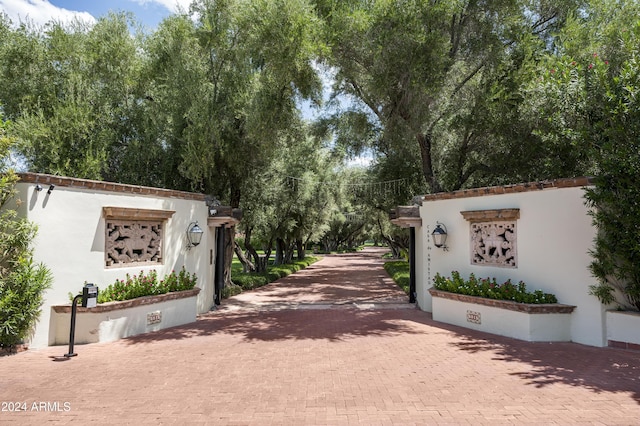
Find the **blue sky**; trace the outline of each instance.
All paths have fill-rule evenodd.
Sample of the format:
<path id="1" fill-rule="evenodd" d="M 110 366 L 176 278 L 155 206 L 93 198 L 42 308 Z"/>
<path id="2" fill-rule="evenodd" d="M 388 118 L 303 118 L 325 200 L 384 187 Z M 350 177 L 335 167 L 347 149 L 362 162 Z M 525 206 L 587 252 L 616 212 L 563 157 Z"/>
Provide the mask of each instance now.
<path id="1" fill-rule="evenodd" d="M 186 10 L 192 0 L 0 0 L 0 10 L 5 13 L 16 23 L 28 19 L 41 26 L 52 19 L 66 21 L 77 17 L 84 20 L 92 21 L 110 11 L 129 11 L 134 13 L 137 21 L 152 29 L 165 17 L 178 10 L 179 5 Z"/>

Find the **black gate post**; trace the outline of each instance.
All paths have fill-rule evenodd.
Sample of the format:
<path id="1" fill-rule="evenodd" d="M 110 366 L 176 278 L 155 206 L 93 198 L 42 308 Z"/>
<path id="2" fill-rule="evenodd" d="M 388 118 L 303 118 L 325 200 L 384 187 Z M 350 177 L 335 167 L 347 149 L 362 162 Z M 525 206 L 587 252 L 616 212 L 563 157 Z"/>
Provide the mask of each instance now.
<path id="1" fill-rule="evenodd" d="M 216 228 L 217 237 L 216 241 L 217 245 L 216 252 L 215 285 L 215 304 L 220 306 L 221 294 L 222 290 L 224 286 L 224 278 L 225 256 L 224 249 L 225 251 L 225 226 L 223 223 L 220 227 Z"/>
<path id="2" fill-rule="evenodd" d="M 410 282 L 409 289 L 409 303 L 416 303 L 416 289 L 415 266 L 416 259 L 415 250 L 415 228 L 410 226 L 410 257 L 409 261 L 410 265 L 410 274 L 409 278 Z"/>

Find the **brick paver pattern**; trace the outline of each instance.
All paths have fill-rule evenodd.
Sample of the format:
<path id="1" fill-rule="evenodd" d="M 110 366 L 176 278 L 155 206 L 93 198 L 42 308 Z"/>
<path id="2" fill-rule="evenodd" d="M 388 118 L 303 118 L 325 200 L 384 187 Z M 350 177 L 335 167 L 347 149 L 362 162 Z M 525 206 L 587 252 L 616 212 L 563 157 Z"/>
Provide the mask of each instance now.
<path id="1" fill-rule="evenodd" d="M 75 345 L 76 358 L 63 360 L 68 347 L 52 347 L 0 358 L 0 424 L 87 424 L 336 425 L 350 424 L 385 425 L 424 424 L 593 424 L 626 425 L 640 424 L 640 353 L 610 348 L 596 348 L 570 343 L 528 343 L 433 322 L 429 314 L 413 308 L 384 272 L 379 249 L 357 254 L 327 256 L 311 267 L 256 291 L 223 300 L 223 307 L 200 317 L 196 323 L 103 344 Z"/>

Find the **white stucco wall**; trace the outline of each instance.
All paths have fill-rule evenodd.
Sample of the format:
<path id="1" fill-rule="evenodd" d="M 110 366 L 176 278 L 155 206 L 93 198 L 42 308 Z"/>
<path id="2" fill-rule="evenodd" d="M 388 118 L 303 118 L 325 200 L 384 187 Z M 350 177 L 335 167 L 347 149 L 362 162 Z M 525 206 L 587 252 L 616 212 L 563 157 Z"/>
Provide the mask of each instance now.
<path id="1" fill-rule="evenodd" d="M 69 293 L 78 294 L 86 281 L 103 288 L 128 274 L 132 275 L 156 269 L 160 278 L 174 269 L 178 271 L 184 266 L 187 271 L 197 275 L 197 286 L 202 289 L 198 297 L 198 312 L 208 311 L 213 304 L 213 278 L 215 258 L 215 229 L 207 227 L 207 209 L 205 201 L 159 195 L 144 195 L 119 191 L 98 190 L 57 185 L 51 194 L 47 194 L 48 184 L 41 184 L 45 188 L 39 192 L 35 190 L 35 183 L 20 182 L 17 186 L 21 202 L 19 213 L 38 225 L 38 234 L 34 242 L 34 260 L 45 264 L 52 272 L 54 279 L 52 286 L 45 294 L 45 302 L 30 347 L 36 348 L 55 343 L 55 330 L 49 325 L 52 312 L 51 306 L 69 303 Z M 102 210 L 104 206 L 175 211 L 172 217 L 166 221 L 164 240 L 164 261 L 161 265 L 106 268 L 105 263 L 105 221 Z M 197 220 L 205 233 L 199 246 L 187 249 L 186 231 L 189 224 Z"/>
<path id="2" fill-rule="evenodd" d="M 162 301 L 157 303 L 140 305 L 128 308 L 101 312 L 77 312 L 74 344 L 80 344 L 115 341 L 122 338 L 164 329 L 196 321 L 197 312 L 196 305 L 196 296 L 192 297 Z M 67 313 L 59 313 L 52 311 L 51 316 L 53 325 L 52 330 L 55 345 L 69 345 L 71 314 Z M 147 314 L 157 311 L 161 316 L 161 322 L 153 324 L 147 324 Z"/>
<path id="3" fill-rule="evenodd" d="M 463 327 L 528 341 L 557 342 L 565 342 L 571 339 L 571 313 L 557 313 L 533 314 L 485 305 L 437 297 L 433 301 L 433 316 L 434 320 Z M 468 321 L 467 316 L 469 311 L 474 312 L 481 320 L 476 323 Z"/>
<path id="4" fill-rule="evenodd" d="M 416 229 L 418 263 L 425 262 L 417 271 L 418 304 L 423 310 L 431 311 L 432 303 L 428 290 L 436 273 L 447 276 L 456 269 L 466 278 L 472 272 L 481 277 L 496 277 L 500 282 L 509 278 L 516 283 L 521 280 L 525 282 L 529 291 L 539 289 L 556 295 L 560 303 L 578 306 L 572 315 L 571 328 L 571 341 L 596 346 L 606 346 L 605 317 L 605 308 L 595 297 L 588 294 L 590 285 L 597 284 L 587 268 L 591 261 L 588 251 L 592 248 L 595 232 L 584 202 L 584 191 L 582 187 L 566 187 L 493 195 L 461 197 L 424 201 L 420 209 L 422 227 Z M 472 265 L 470 259 L 470 223 L 461 215 L 463 211 L 503 209 L 520 208 L 520 217 L 517 221 L 517 239 L 518 265 L 516 269 L 487 266 Z M 447 251 L 434 247 L 430 235 L 437 222 L 444 223 L 448 230 Z"/>

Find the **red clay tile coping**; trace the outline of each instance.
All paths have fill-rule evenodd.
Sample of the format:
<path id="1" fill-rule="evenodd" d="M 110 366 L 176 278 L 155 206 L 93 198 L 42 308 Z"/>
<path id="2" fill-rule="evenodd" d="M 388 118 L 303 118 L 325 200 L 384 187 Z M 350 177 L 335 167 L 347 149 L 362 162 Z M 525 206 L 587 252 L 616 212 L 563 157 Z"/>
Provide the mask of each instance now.
<path id="1" fill-rule="evenodd" d="M 173 300 L 186 298 L 198 295 L 201 289 L 196 287 L 194 289 L 168 293 L 160 295 L 156 295 L 146 296 L 128 300 L 122 301 L 109 302 L 100 304 L 93 308 L 85 308 L 78 306 L 76 311 L 79 313 L 100 313 L 113 311 L 140 306 L 153 304 Z M 67 305 L 61 305 L 51 306 L 56 313 L 71 313 L 72 304 Z"/>
<path id="2" fill-rule="evenodd" d="M 470 303 L 505 309 L 520 312 L 532 314 L 567 313 L 572 313 L 576 306 L 560 304 L 532 304 L 520 303 L 512 301 L 491 299 L 466 295 L 453 293 L 432 288 L 428 290 L 433 297 L 439 297 L 447 299 Z"/>
<path id="3" fill-rule="evenodd" d="M 506 194 L 535 191 L 554 188 L 561 188 L 584 187 L 593 185 L 593 177 L 578 177 L 576 178 L 570 178 L 533 182 L 502 186 L 486 187 L 469 189 L 450 192 L 445 192 L 423 195 L 423 201 L 431 201 L 451 199 L 466 198 L 482 196 Z"/>
<path id="4" fill-rule="evenodd" d="M 57 186 L 84 189 L 130 194 L 156 196 L 170 198 L 174 198 L 203 201 L 206 199 L 204 194 L 173 190 L 109 182 L 83 179 L 66 177 L 35 173 L 17 173 L 21 181 L 29 183 L 40 184 L 44 186 L 53 184 Z"/>

